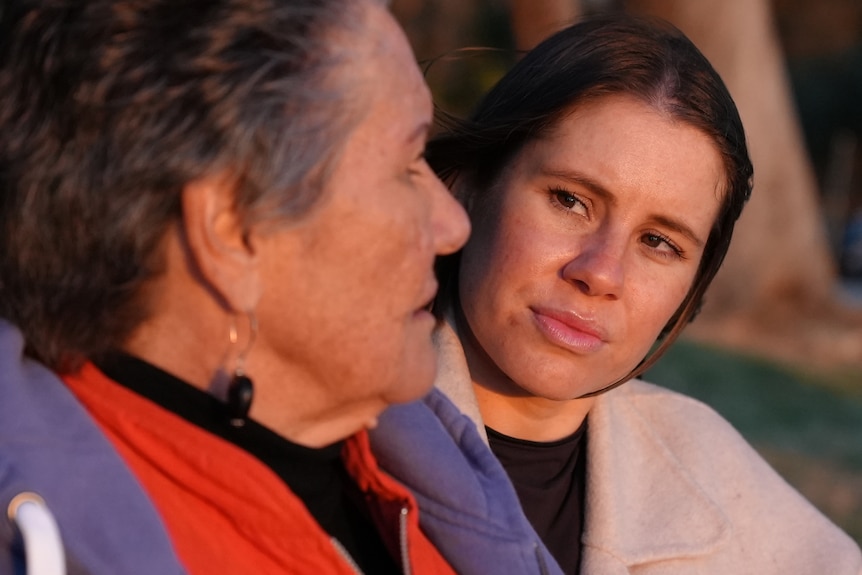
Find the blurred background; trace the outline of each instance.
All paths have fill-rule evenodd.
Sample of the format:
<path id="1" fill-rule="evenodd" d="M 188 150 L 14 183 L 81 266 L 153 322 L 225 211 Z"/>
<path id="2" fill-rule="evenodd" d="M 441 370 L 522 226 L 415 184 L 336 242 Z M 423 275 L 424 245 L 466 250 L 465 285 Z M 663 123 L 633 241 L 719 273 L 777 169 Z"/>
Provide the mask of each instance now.
<path id="1" fill-rule="evenodd" d="M 862 126 L 862 0 L 427 0 L 392 0 L 392 10 L 406 30 L 440 109 L 463 116 L 522 53 L 564 25 L 593 12 L 623 10 L 661 17 L 677 25 L 697 44 L 723 77 L 740 109 L 755 167 L 754 194 L 739 223 L 727 260 L 707 295 L 706 307 L 681 340 L 644 378 L 704 400 L 730 420 L 788 481 L 862 544 Z"/>

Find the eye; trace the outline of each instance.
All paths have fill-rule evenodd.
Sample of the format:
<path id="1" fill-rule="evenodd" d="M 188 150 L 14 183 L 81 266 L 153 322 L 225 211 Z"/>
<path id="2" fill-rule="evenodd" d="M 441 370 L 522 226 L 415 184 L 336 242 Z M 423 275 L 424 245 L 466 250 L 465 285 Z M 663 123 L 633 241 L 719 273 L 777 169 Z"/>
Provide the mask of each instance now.
<path id="1" fill-rule="evenodd" d="M 588 211 L 586 203 L 582 201 L 579 197 L 565 190 L 552 187 L 549 191 L 552 204 L 565 211 L 583 214 L 587 215 Z"/>
<path id="2" fill-rule="evenodd" d="M 684 257 L 683 251 L 669 238 L 662 234 L 654 232 L 650 232 L 643 235 L 641 239 L 646 246 L 655 252 L 667 258 L 680 259 Z"/>

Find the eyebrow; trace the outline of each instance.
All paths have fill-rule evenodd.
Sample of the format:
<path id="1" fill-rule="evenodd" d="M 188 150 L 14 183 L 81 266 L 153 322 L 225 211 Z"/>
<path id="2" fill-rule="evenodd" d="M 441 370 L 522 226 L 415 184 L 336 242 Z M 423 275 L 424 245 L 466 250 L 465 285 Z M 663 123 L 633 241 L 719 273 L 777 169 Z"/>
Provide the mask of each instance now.
<path id="1" fill-rule="evenodd" d="M 587 189 L 591 192 L 599 196 L 613 206 L 618 204 L 617 198 L 611 191 L 596 181 L 582 174 L 575 172 L 547 169 L 549 170 L 541 170 L 544 175 L 561 179 L 566 180 L 574 184 L 579 185 Z M 668 228 L 681 234 L 694 243 L 698 248 L 702 248 L 705 242 L 701 239 L 687 226 L 683 223 L 675 219 L 659 214 L 654 214 L 649 217 L 662 226 Z"/>
<path id="2" fill-rule="evenodd" d="M 588 189 L 588 190 L 601 197 L 612 205 L 617 205 L 617 199 L 615 195 L 598 182 L 578 172 L 564 171 L 549 169 L 542 170 L 543 175 L 565 180 Z"/>
<path id="3" fill-rule="evenodd" d="M 683 235 L 695 244 L 698 248 L 702 248 L 704 245 L 704 241 L 697 237 L 690 228 L 677 220 L 660 215 L 653 215 L 652 219 L 665 227 L 669 228 Z"/>

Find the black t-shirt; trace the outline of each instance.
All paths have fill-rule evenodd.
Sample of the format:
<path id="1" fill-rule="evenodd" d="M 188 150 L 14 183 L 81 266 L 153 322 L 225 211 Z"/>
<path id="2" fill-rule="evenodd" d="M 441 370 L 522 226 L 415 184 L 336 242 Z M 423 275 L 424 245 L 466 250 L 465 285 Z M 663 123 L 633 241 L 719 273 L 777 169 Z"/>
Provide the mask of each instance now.
<path id="1" fill-rule="evenodd" d="M 400 574 L 400 568 L 391 556 L 370 516 L 365 497 L 345 469 L 341 455 L 343 441 L 321 448 L 310 448 L 293 443 L 250 419 L 242 428 L 230 425 L 226 406 L 216 398 L 141 360 L 124 354 L 115 354 L 99 362 L 98 366 L 109 378 L 205 430 L 234 444 L 253 455 L 275 472 L 303 502 L 320 526 L 345 548 L 364 573 Z"/>
<path id="2" fill-rule="evenodd" d="M 580 540 L 583 528 L 586 466 L 586 419 L 576 432 L 561 440 L 550 442 L 534 442 L 509 437 L 486 427 L 491 448 L 506 470 L 513 483 L 527 517 L 565 573 L 576 575 L 580 572 L 581 545 Z"/>

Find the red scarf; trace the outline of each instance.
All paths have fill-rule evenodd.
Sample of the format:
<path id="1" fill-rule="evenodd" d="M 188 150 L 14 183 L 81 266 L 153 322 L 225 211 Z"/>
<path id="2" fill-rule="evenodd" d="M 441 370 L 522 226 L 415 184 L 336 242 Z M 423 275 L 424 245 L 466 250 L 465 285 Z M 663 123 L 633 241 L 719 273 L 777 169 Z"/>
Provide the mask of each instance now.
<path id="1" fill-rule="evenodd" d="M 356 573 L 304 506 L 279 477 L 255 457 L 240 448 L 192 424 L 107 378 L 93 364 L 88 364 L 78 373 L 63 380 L 86 408 L 138 478 L 164 520 L 177 553 L 191 575 L 236 574 L 282 575 L 286 573 L 332 574 L 350 575 Z M 417 502 L 406 489 L 379 469 L 364 431 L 347 439 L 343 454 L 346 468 L 372 503 L 372 515 L 393 555 L 400 558 L 399 525 L 401 509 L 407 509 L 407 545 L 412 574 L 455 574 L 419 528 Z"/>

